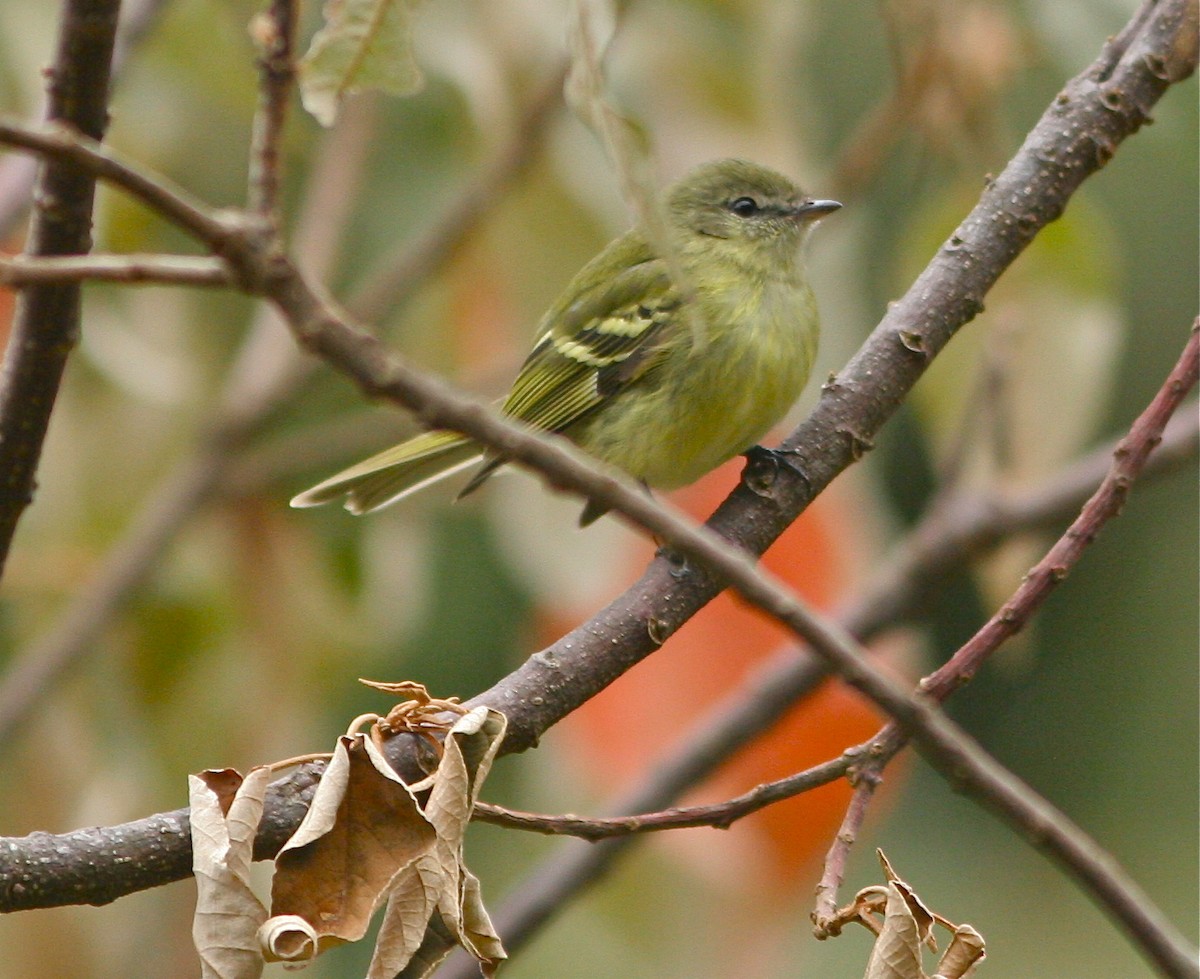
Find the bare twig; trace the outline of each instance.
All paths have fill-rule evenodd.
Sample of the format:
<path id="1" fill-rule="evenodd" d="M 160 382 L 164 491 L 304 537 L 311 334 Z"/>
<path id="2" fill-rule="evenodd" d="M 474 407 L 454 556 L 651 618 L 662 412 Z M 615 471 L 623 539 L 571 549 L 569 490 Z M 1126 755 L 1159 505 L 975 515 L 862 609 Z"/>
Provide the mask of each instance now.
<path id="1" fill-rule="evenodd" d="M 593 841 L 634 834 L 684 828 L 705 827 L 724 829 L 741 819 L 768 806 L 837 780 L 856 763 L 854 751 L 788 777 L 761 784 L 738 796 L 720 803 L 667 809 L 635 815 L 600 818 L 587 818 L 571 815 L 548 815 L 517 811 L 486 803 L 476 803 L 473 818 L 485 823 L 549 835 L 567 835 Z"/>
<path id="2" fill-rule="evenodd" d="M 1016 592 L 992 618 L 939 669 L 921 682 L 921 690 L 941 702 L 955 687 L 970 680 L 982 662 L 1009 638 L 1020 631 L 1092 543 L 1104 524 L 1120 513 L 1133 481 L 1139 476 L 1151 451 L 1159 445 L 1166 424 L 1196 382 L 1200 367 L 1200 319 L 1196 320 L 1179 360 L 1163 386 L 1114 451 L 1112 467 L 1076 519 L 1040 562 L 1027 573 Z"/>
<path id="3" fill-rule="evenodd" d="M 172 222 L 220 255 L 232 243 L 235 247 L 251 236 L 249 223 L 231 214 L 210 208 L 181 187 L 123 160 L 118 154 L 68 125 L 52 124 L 37 130 L 11 120 L 0 119 L 0 143 L 34 152 L 49 160 L 64 165 L 74 173 L 84 173 L 123 188 L 161 216 Z"/>
<path id="4" fill-rule="evenodd" d="M 6 240 L 27 212 L 33 199 L 32 191 L 37 173 L 37 160 L 30 157 L 14 155 L 0 160 L 0 241 Z M 121 5 L 112 59 L 111 77 L 116 80 L 127 62 L 130 52 L 152 28 L 167 0 L 126 0 Z M 42 119 L 45 115 L 43 106 L 29 116 Z"/>
<path id="5" fill-rule="evenodd" d="M 1088 454 L 1048 483 L 1015 496 L 945 500 L 912 530 L 890 559 L 851 603 L 836 614 L 839 621 L 863 642 L 918 615 L 925 596 L 974 557 L 1017 535 L 1060 525 L 1081 507 L 1111 466 L 1115 443 Z M 788 647 L 764 662 L 729 701 L 717 707 L 694 731 L 679 739 L 680 749 L 608 810 L 632 816 L 666 809 L 752 739 L 767 730 L 829 674 L 810 653 Z M 625 834 L 588 846 L 569 845 L 535 869 L 492 916 L 511 954 L 570 902 L 572 895 L 599 880 L 638 837 Z M 1200 455 L 1200 418 L 1195 403 L 1183 407 L 1170 421 L 1160 447 L 1151 456 L 1141 479 L 1174 471 Z M 475 965 L 465 958 L 446 965 L 446 979 L 466 979 Z M 863 751 L 868 754 L 875 746 L 868 742 Z"/>
<path id="6" fill-rule="evenodd" d="M 15 288 L 44 284 L 98 281 L 135 285 L 173 285 L 230 287 L 236 285 L 236 280 L 226 263 L 219 259 L 197 256 L 180 256 L 160 254 L 97 255 L 34 258 L 25 256 L 8 259 L 0 257 L 0 285 Z"/>
<path id="7" fill-rule="evenodd" d="M 259 75 L 258 105 L 251 134 L 248 207 L 262 219 L 277 225 L 282 170 L 280 148 L 294 77 L 294 40 L 296 25 L 296 0 L 272 0 L 268 9 L 254 19 L 253 32 L 259 51 Z"/>
<path id="8" fill-rule="evenodd" d="M 0 571 L 2 575 L 17 524 L 33 497 L 37 465 L 67 358 L 77 342 L 80 322 L 80 296 L 77 282 L 25 288 L 19 296 L 9 345 L 0 377 L 0 538 Z M 107 95 L 120 0 L 71 0 L 63 5 L 55 62 L 48 75 L 48 120 L 61 120 L 98 140 L 107 125 Z M 38 179 L 35 208 L 25 252 L 37 257 L 85 253 L 89 248 L 95 173 L 47 160 Z"/>
<path id="9" fill-rule="evenodd" d="M 1040 561 L 1027 574 L 1012 597 L 945 664 L 921 681 L 920 689 L 939 703 L 972 678 L 983 662 L 1027 622 L 1069 572 L 1106 523 L 1121 511 L 1132 484 L 1142 471 L 1152 450 L 1160 443 L 1165 426 L 1200 376 L 1200 322 L 1198 318 L 1177 364 L 1162 387 L 1114 450 L 1110 471 L 1074 521 Z M 1058 812 L 1052 820 L 1017 824 L 1037 848 L 1057 847 L 1059 861 L 1136 941 L 1168 976 L 1198 975 L 1194 950 L 1114 859 L 1080 832 L 1064 833 L 1071 824 Z M 845 863 L 881 771 L 909 739 L 893 721 L 867 744 L 859 774 L 861 781 L 830 853 L 818 889 L 813 919 L 819 938 L 827 934 L 837 910 L 837 891 L 843 878 Z"/>

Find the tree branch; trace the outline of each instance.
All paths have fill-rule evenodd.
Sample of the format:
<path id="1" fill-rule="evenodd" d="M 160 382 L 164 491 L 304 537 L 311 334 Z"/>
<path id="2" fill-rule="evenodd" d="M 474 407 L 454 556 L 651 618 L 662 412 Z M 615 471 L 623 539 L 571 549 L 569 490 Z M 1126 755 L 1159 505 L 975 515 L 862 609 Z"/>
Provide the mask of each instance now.
<path id="1" fill-rule="evenodd" d="M 236 286 L 236 279 L 226 263 L 217 258 L 160 254 L 138 255 L 134 254 L 120 255 L 97 254 L 88 256 L 34 257 L 20 256 L 9 259 L 0 257 L 0 286 L 18 288 L 46 284 L 82 283 L 90 281 L 118 283 L 128 285 L 170 285 L 230 287 Z"/>
<path id="2" fill-rule="evenodd" d="M 26 288 L 18 298 L 11 336 L 0 376 L 0 540 L 0 572 L 1 576 L 18 522 L 33 497 L 37 465 L 67 358 L 77 342 L 80 322 L 79 284 L 54 284 Z M 120 0 L 68 0 L 63 7 L 56 57 L 48 76 L 48 120 L 65 122 L 98 140 L 107 126 L 107 96 Z M 90 248 L 91 215 L 96 177 L 91 172 L 50 160 L 44 165 L 37 181 L 34 212 L 25 251 L 37 257 L 85 253 Z"/>
<path id="3" fill-rule="evenodd" d="M 920 689 L 939 703 L 972 679 L 985 660 L 1009 638 L 1019 632 L 1081 557 L 1106 523 L 1120 513 L 1133 482 L 1139 477 L 1151 452 L 1160 442 L 1167 423 L 1200 376 L 1200 318 L 1196 319 L 1179 360 L 1156 395 L 1115 448 L 1108 473 L 1071 525 L 1023 579 L 1013 596 L 948 661 L 920 682 Z M 1016 823 L 1034 846 L 1051 852 L 1167 976 L 1198 976 L 1195 951 L 1119 864 L 1064 816 L 1045 803 L 1042 818 L 1033 822 L 1031 809 Z M 828 854 L 813 916 L 818 937 L 825 937 L 836 918 L 837 897 L 847 857 L 883 769 L 909 740 L 904 731 L 892 721 L 863 747 L 856 790 L 842 827 Z"/>
<path id="4" fill-rule="evenodd" d="M 0 241 L 6 240 L 15 230 L 29 208 L 38 167 L 36 159 L 23 156 L 12 156 L 0 160 Z M 112 59 L 111 80 L 115 80 L 128 61 L 129 53 L 151 29 L 167 0 L 126 0 L 121 5 Z M 44 106 L 29 115 L 33 118 L 45 117 Z"/>
<path id="5" fill-rule="evenodd" d="M 290 339 L 281 348 L 275 315 L 268 310 L 252 328 L 233 365 L 209 432 L 194 451 L 150 493 L 121 542 L 110 551 L 100 569 L 74 597 L 58 622 L 8 663 L 0 680 L 0 742 L 9 737 L 48 686 L 72 664 L 90 651 L 98 635 L 133 593 L 181 527 L 217 490 L 234 456 L 249 443 L 269 413 L 302 378 L 311 362 L 304 362 Z M 454 253 L 453 243 L 463 241 L 487 214 L 505 185 L 517 178 L 533 155 L 550 118 L 548 89 L 541 90 L 520 124 L 479 179 L 468 184 L 426 236 L 393 256 L 394 275 L 385 264 L 367 286 L 355 292 L 348 301 L 351 308 L 394 307 L 412 297 L 424 276 L 433 275 Z M 333 263 L 336 232 L 344 223 L 342 212 L 356 196 L 347 184 L 354 181 L 361 149 L 366 142 L 370 113 L 364 101 L 350 105 L 318 154 L 295 235 L 299 260 L 311 276 L 323 277 Z M 57 280 L 56 262 L 76 262 L 91 269 L 96 261 L 119 264 L 122 258 L 93 256 L 80 259 L 15 260 L 20 269 L 46 265 Z M 189 258 L 180 260 L 230 268 L 221 258 Z M 175 191 L 164 184 L 158 193 L 171 194 Z M 196 207 L 195 202 L 184 200 L 185 209 Z M 137 264 L 137 255 L 125 259 Z"/>
<path id="6" fill-rule="evenodd" d="M 1059 525 L 1076 513 L 1103 478 L 1116 447 L 1115 443 L 1090 453 L 1047 484 L 1012 497 L 973 497 L 942 501 L 907 536 L 854 600 L 835 615 L 844 627 L 865 643 L 884 629 L 916 618 L 924 601 L 940 582 L 961 571 L 968 561 L 1016 535 Z M 754 738 L 764 733 L 829 675 L 813 655 L 787 646 L 759 667 L 734 695 L 679 740 L 679 750 L 609 808 L 610 812 L 632 816 L 666 809 Z M 533 870 L 492 917 L 512 954 L 563 908 L 578 891 L 600 880 L 638 836 L 619 835 L 588 846 L 568 846 Z M 1194 401 L 1172 417 L 1159 448 L 1151 455 L 1142 479 L 1167 473 L 1195 460 L 1200 452 L 1200 420 Z M 446 965 L 446 979 L 468 979 L 473 963 L 465 959 Z"/>
<path id="7" fill-rule="evenodd" d="M 1025 146 L 900 304 L 895 306 L 838 381 L 828 387 L 815 415 L 787 442 L 799 461 L 796 466 L 756 471 L 714 518 L 713 526 L 760 551 L 817 491 L 862 451 L 936 353 L 959 326 L 977 312 L 984 293 L 1042 225 L 1059 214 L 1075 188 L 1106 160 L 1118 143 L 1140 126 L 1169 82 L 1188 75 L 1194 61 L 1176 42 L 1189 37 L 1188 5 L 1178 0 L 1146 6 L 1144 29 L 1128 32 L 1120 49 L 1105 52 L 1112 69 L 1076 79 L 1037 126 Z M 570 453 L 516 429 L 388 357 L 368 336 L 356 331 L 282 259 L 249 237 L 224 235 L 209 242 L 287 314 L 301 341 L 355 378 L 368 393 L 392 398 L 416 410 L 425 422 L 464 430 L 562 484 L 601 500 L 659 534 L 710 568 L 673 578 L 665 561 L 657 561 L 637 588 L 594 620 L 588 633 L 547 650 L 481 698 L 511 713 L 510 751 L 528 747 L 545 728 L 643 656 L 717 591 L 723 578 L 812 641 L 852 681 L 914 730 L 928 756 L 942 768 L 967 770 L 989 781 L 1010 807 L 1026 802 L 1021 791 L 941 716 L 868 669 L 846 637 L 812 619 L 788 593 L 754 569 L 748 558 L 646 501 L 622 481 L 595 474 L 573 463 Z M 598 672 L 586 667 L 599 633 L 603 650 Z M 68 151 L 86 165 L 86 155 Z"/>
<path id="8" fill-rule="evenodd" d="M 296 26 L 296 0 L 271 0 L 268 10 L 256 16 L 252 24 L 254 38 L 259 50 L 259 73 L 258 104 L 251 135 L 248 208 L 264 220 L 277 226 L 280 188 L 282 180 L 280 149 L 295 72 L 294 57 L 294 43 Z"/>

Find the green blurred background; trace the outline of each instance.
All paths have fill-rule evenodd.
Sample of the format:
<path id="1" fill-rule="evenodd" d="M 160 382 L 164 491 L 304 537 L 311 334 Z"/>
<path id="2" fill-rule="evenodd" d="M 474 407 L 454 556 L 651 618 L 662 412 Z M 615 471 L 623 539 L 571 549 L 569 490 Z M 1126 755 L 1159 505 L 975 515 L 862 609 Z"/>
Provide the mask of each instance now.
<path id="1" fill-rule="evenodd" d="M 89 287 L 83 334 L 50 429 L 35 503 L 21 524 L 0 597 L 0 662 L 51 633 L 166 482 L 192 457 L 240 364 L 242 392 L 292 377 L 209 501 L 184 522 L 128 605 L 101 630 L 0 754 L 0 833 L 12 835 L 118 822 L 185 805 L 187 771 L 267 761 L 329 746 L 351 716 L 388 707 L 354 678 L 421 679 L 437 694 L 475 694 L 538 648 L 547 615 L 601 606 L 629 573 L 627 534 L 609 520 L 582 534 L 573 528 L 577 505 L 512 476 L 454 508 L 438 489 L 370 519 L 286 508 L 292 493 L 409 429 L 398 412 L 365 404 L 349 383 L 300 357 L 247 300 L 220 292 Z M 826 329 L 817 377 L 840 366 L 1016 148 L 1049 101 L 1127 19 L 1133 4 L 896 0 L 890 3 L 642 0 L 629 3 L 609 65 L 613 99 L 649 131 L 664 180 L 707 158 L 739 154 L 777 167 L 847 206 L 816 235 L 811 259 Z M 1197 308 L 1197 120 L 1195 79 L 1167 93 L 1153 125 L 1129 141 L 1014 268 L 851 477 L 875 538 L 859 546 L 879 556 L 917 515 L 950 465 L 966 486 L 1033 487 L 1084 449 L 1122 433 L 1174 364 Z M 952 701 L 952 712 L 995 754 L 1108 846 L 1172 919 L 1194 939 L 1197 919 L 1197 486 L 1195 466 L 1139 488 L 1029 632 Z M 294 244 L 303 253 L 333 252 L 328 280 L 346 298 L 429 229 L 511 138 L 514 122 L 564 57 L 568 4 L 527 0 L 445 1 L 420 8 L 415 49 L 428 84 L 411 99 L 360 98 L 332 134 L 296 110 L 286 142 L 289 212 L 314 214 Z M 535 320 L 580 264 L 628 222 L 611 170 L 591 133 L 557 104 L 527 143 L 528 167 L 472 210 L 478 222 L 449 262 L 371 319 L 398 351 L 484 395 L 497 394 L 524 354 Z M 736 872 L 700 867 L 687 849 L 657 839 L 641 846 L 611 878 L 576 902 L 503 972 L 506 976 L 861 976 L 869 946 L 865 932 L 818 945 L 808 934 L 812 875 L 788 893 Z M 918 763 L 863 840 L 843 896 L 878 880 L 872 850 L 878 844 L 935 909 L 982 931 L 991 952 L 980 976 L 1148 976 L 1152 971 L 1110 923 L 1056 868 Z M 255 3 L 173 0 L 131 50 L 115 89 L 111 143 L 215 204 L 240 204 L 255 83 L 248 27 Z M 195 975 L 189 932 L 193 886 L 183 882 L 107 906 L 21 914 L 0 920 L 0 973 L 7 977 Z M 553 731 L 539 751 L 500 762 L 485 795 L 524 809 L 598 811 L 608 792 Z M 940 597 L 915 645 L 925 665 L 943 659 L 1008 592 L 1043 542 L 1024 540 L 983 564 Z M 57 4 L 10 0 L 0 8 L 0 111 L 31 116 L 52 50 Z M 493 905 L 559 843 L 477 826 L 467 854 Z M 97 247 L 120 251 L 188 250 L 180 236 L 119 194 L 99 195 Z M 363 974 L 367 949 L 337 949 L 307 973 L 325 979 Z M 730 834 L 690 831 L 718 850 Z"/>

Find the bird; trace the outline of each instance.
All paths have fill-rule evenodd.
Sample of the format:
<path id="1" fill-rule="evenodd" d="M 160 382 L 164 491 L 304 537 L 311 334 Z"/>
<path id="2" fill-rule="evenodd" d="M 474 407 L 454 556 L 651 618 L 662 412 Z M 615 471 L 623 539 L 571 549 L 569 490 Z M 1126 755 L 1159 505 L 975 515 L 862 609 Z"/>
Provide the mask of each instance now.
<path id="1" fill-rule="evenodd" d="M 536 429 L 565 437 L 596 458 L 622 470 L 650 488 L 668 490 L 687 485 L 734 456 L 749 451 L 793 405 L 807 381 L 816 354 L 819 326 L 816 302 L 808 280 L 802 248 L 814 223 L 843 206 L 837 201 L 810 197 L 788 178 L 764 166 L 737 158 L 701 163 L 662 193 L 658 235 L 638 224 L 611 242 L 578 272 L 540 321 L 533 346 L 499 409 L 505 416 Z M 506 461 L 466 435 L 447 430 L 431 430 L 385 450 L 318 483 L 290 500 L 293 507 L 315 506 L 339 500 L 355 515 L 375 511 L 465 468 L 479 467 L 459 496 L 472 492 Z M 604 505 L 589 499 L 579 521 L 586 526 L 605 512 Z"/>

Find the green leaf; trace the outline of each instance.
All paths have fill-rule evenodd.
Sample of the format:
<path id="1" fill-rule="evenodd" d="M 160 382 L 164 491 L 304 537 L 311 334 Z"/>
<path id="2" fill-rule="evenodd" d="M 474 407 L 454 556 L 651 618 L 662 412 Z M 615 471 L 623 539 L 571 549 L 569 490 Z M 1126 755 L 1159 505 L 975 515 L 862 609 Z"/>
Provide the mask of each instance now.
<path id="1" fill-rule="evenodd" d="M 310 48 L 299 64 L 299 81 L 302 101 L 306 109 L 323 125 L 332 125 L 342 102 L 348 94 L 370 88 L 378 89 L 396 95 L 407 95 L 422 87 L 423 77 L 415 62 L 412 50 L 411 13 L 417 0 L 329 0 L 324 9 L 325 25 L 314 35 Z"/>

